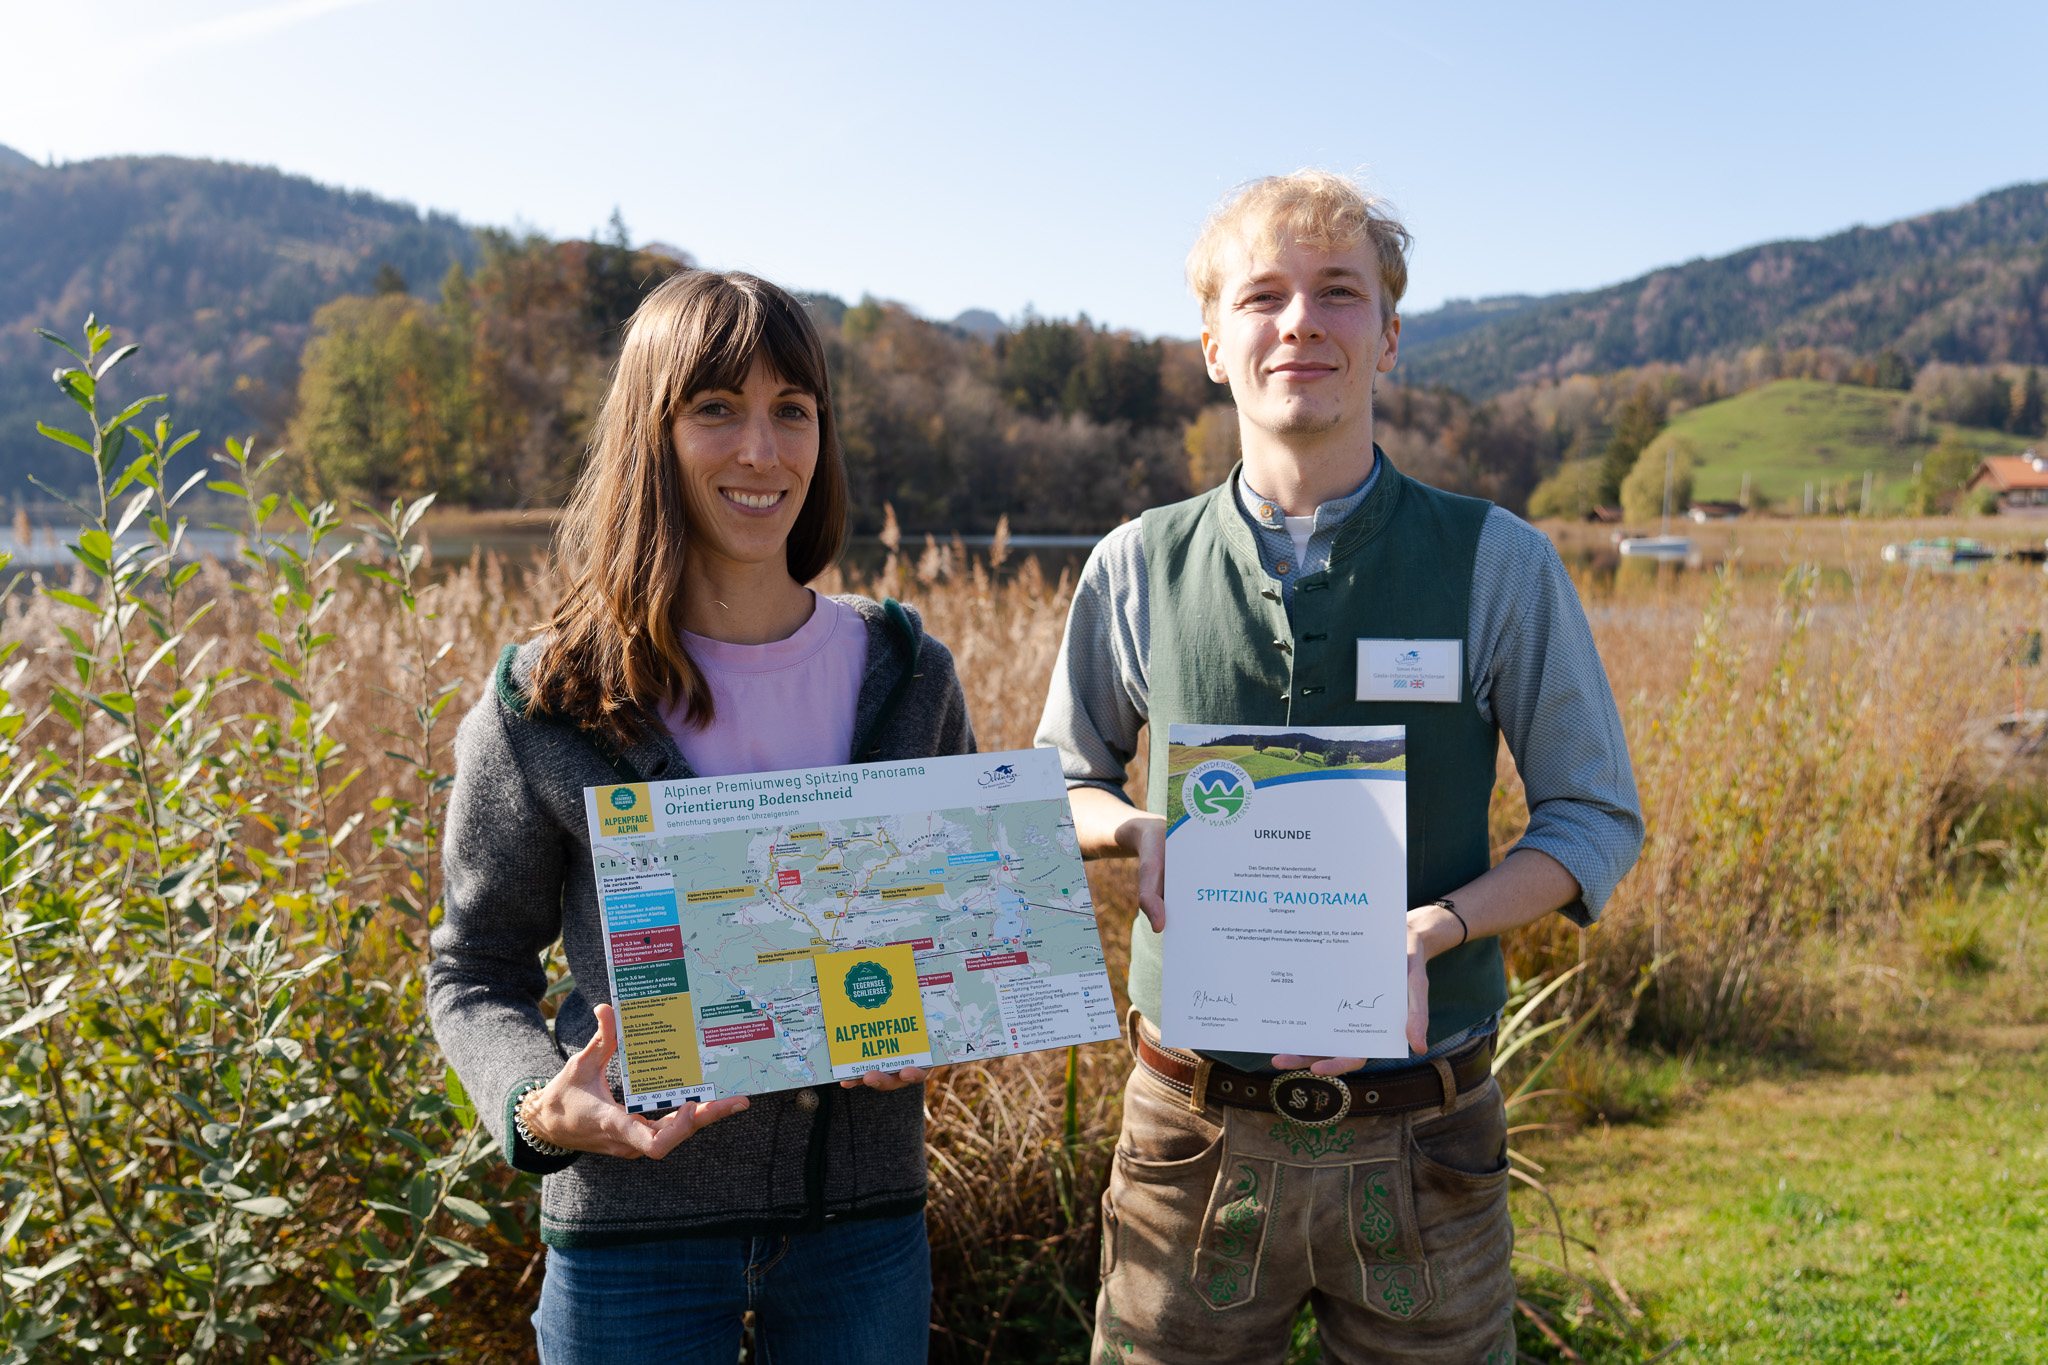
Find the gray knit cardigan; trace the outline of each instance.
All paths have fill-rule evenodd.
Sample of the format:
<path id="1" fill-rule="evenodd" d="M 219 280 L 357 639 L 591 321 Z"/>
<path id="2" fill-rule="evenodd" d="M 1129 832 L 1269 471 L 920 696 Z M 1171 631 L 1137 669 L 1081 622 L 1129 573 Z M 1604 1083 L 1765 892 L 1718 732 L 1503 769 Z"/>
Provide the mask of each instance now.
<path id="1" fill-rule="evenodd" d="M 545 1158 L 515 1136 L 509 1103 L 526 1081 L 549 1079 L 596 1031 L 593 1006 L 610 1002 L 603 937 L 585 821 L 583 788 L 623 781 L 695 777 L 665 729 L 618 754 L 608 754 L 575 726 L 531 712 L 524 693 L 539 645 L 505 652 L 490 692 L 465 718 L 456 737 L 456 775 L 445 826 L 445 917 L 433 933 L 427 995 L 436 1039 L 514 1167 L 543 1175 L 542 1239 L 553 1247 L 612 1245 L 677 1237 L 813 1231 L 833 1222 L 913 1213 L 923 1206 L 926 1184 L 922 1085 L 890 1092 L 825 1086 L 753 1096 L 751 1107 L 690 1137 L 663 1160 L 625 1160 L 591 1153 Z M 950 653 L 926 636 L 916 613 L 849 596 L 868 627 L 867 661 L 855 717 L 856 762 L 973 753 L 974 739 Z M 559 938 L 574 983 L 550 1025 L 540 1006 L 549 986 L 541 958 Z"/>

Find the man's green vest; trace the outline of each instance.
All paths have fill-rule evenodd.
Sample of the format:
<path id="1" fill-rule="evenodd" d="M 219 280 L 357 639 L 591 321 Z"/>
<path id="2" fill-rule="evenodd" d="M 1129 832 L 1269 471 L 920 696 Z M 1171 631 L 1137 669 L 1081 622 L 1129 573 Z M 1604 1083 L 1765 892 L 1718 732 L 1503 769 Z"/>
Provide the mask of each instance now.
<path id="1" fill-rule="evenodd" d="M 1149 810 L 1165 813 L 1168 727 L 1174 723 L 1292 726 L 1404 725 L 1407 745 L 1408 892 L 1411 905 L 1427 904 L 1476 878 L 1490 867 L 1488 810 L 1495 779 L 1498 729 L 1480 714 L 1465 677 L 1458 703 L 1356 701 L 1358 639 L 1466 639 L 1477 543 L 1490 503 L 1438 491 L 1404 476 L 1382 455 L 1375 486 L 1335 535 L 1328 568 L 1295 581 L 1291 622 L 1233 494 L 1237 474 L 1210 493 L 1143 514 L 1142 533 L 1149 592 Z M 1442 954 L 1429 963 L 1431 1044 L 1493 1016 L 1506 1001 L 1504 966 L 1497 938 L 1487 936 Z M 1130 999 L 1149 1018 L 1160 1016 L 1160 938 L 1140 915 L 1133 926 Z M 1270 1068 L 1268 1055 L 1220 1052 L 1207 1055 L 1242 1069 Z"/>

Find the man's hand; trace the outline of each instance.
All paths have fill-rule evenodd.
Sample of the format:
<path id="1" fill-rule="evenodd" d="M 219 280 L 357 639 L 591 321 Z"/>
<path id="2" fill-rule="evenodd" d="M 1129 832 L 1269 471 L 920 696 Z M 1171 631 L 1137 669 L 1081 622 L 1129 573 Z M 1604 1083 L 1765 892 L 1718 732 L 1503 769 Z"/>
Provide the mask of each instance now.
<path id="1" fill-rule="evenodd" d="M 1406 1033 L 1411 1053 L 1417 1055 L 1426 1052 L 1429 1015 L 1429 984 L 1427 965 L 1432 957 L 1458 944 L 1465 936 L 1453 913 L 1435 904 L 1408 911 L 1406 935 L 1408 1013 Z"/>
<path id="2" fill-rule="evenodd" d="M 731 1114 L 747 1110 L 750 1101 L 742 1095 L 699 1104 L 689 1101 L 658 1118 L 631 1113 L 612 1098 L 606 1076 L 607 1065 L 618 1044 L 616 1013 L 610 1005 L 595 1006 L 598 1032 L 533 1099 L 524 1100 L 527 1127 L 541 1140 L 573 1150 L 629 1159 L 644 1157 L 659 1160 L 695 1132 Z"/>
<path id="3" fill-rule="evenodd" d="M 1155 932 L 1163 932 L 1167 920 L 1164 896 L 1165 819 L 1139 810 L 1100 788 L 1075 785 L 1068 793 L 1076 824 L 1077 837 L 1084 858 L 1138 857 L 1138 905 Z"/>
<path id="4" fill-rule="evenodd" d="M 1305 1069 L 1318 1076 L 1336 1076 L 1355 1070 L 1364 1064 L 1364 1059 L 1356 1058 L 1315 1057 L 1290 1054 L 1279 1054 L 1272 1058 L 1273 1067 L 1283 1071 L 1293 1071 Z"/>
<path id="5" fill-rule="evenodd" d="M 1428 941 L 1418 927 L 1418 917 L 1426 923 L 1434 916 L 1450 919 L 1449 913 L 1437 905 L 1409 911 L 1407 933 L 1407 984 L 1408 1006 L 1406 1034 L 1411 1053 L 1418 1055 L 1426 1051 L 1429 1012 L 1427 964 L 1432 955 Z M 1274 1067 L 1286 1071 L 1306 1069 L 1317 1076 L 1337 1076 L 1357 1069 L 1365 1063 L 1362 1058 L 1314 1057 L 1281 1053 L 1271 1058 Z M 1458 933 L 1453 923 L 1452 934 Z"/>
<path id="6" fill-rule="evenodd" d="M 940 1068 L 927 1068 L 907 1067 L 897 1071 L 870 1071 L 858 1077 L 840 1081 L 841 1087 L 847 1089 L 864 1087 L 884 1091 L 892 1091 L 924 1081 L 935 1075 Z"/>
<path id="7" fill-rule="evenodd" d="M 1429 1013 L 1427 964 L 1432 954 L 1424 937 L 1418 930 L 1418 916 L 1427 921 L 1431 914 L 1449 919 L 1449 914 L 1440 907 L 1431 906 L 1409 911 L 1407 934 L 1407 980 L 1408 1010 L 1405 1034 L 1412 1054 L 1425 1052 Z M 1283 1054 L 1272 1057 L 1274 1067 L 1286 1071 L 1306 1069 L 1317 1076 L 1337 1076 L 1357 1069 L 1365 1063 L 1362 1058 L 1322 1057 Z"/>
<path id="8" fill-rule="evenodd" d="M 1466 941 L 1467 935 L 1456 914 L 1437 904 L 1412 908 L 1407 914 L 1406 939 L 1408 1008 L 1405 1037 L 1413 1056 L 1426 1052 L 1429 1016 L 1428 963 L 1433 957 Z M 1560 905 L 1577 894 L 1576 882 L 1546 855 L 1525 851 L 1516 855 L 1526 860 L 1489 886 L 1481 887 L 1484 877 L 1456 894 L 1461 906 L 1470 898 L 1491 911 L 1483 922 L 1491 926 L 1508 915 L 1523 911 L 1501 911 L 1496 902 L 1505 878 L 1515 877 L 1518 882 L 1541 879 L 1536 888 L 1537 896 L 1561 896 Z M 1342 1075 L 1363 1065 L 1363 1058 L 1319 1058 L 1285 1054 L 1274 1056 L 1272 1065 L 1283 1070 L 1307 1069 L 1318 1076 Z M 1556 907 L 1539 903 L 1540 908 L 1526 914 L 1523 923 Z"/>
<path id="9" fill-rule="evenodd" d="M 1139 907 L 1155 932 L 1162 932 L 1166 925 L 1166 909 L 1164 899 L 1164 872 L 1166 824 L 1163 819 L 1147 815 L 1128 818 L 1118 835 L 1120 843 L 1128 838 L 1128 846 L 1138 858 L 1137 883 Z"/>

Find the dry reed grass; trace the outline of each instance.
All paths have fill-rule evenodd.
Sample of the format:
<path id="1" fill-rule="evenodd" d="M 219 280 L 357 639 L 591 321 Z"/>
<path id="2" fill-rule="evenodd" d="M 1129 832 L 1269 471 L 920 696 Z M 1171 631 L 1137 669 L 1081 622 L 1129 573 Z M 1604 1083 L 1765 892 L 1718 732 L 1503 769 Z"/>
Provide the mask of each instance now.
<path id="1" fill-rule="evenodd" d="M 2042 624 L 2041 576 L 2011 568 L 1959 577 L 1908 573 L 1854 560 L 1828 582 L 1810 566 L 1772 574 L 1672 575 L 1590 593 L 1595 633 L 1624 714 L 1648 830 L 1643 856 L 1590 934 L 1553 920 L 1518 938 L 1513 957 L 1525 973 L 1588 960 L 1587 990 L 1604 997 L 1611 1031 L 1671 1047 L 1728 1042 L 1751 1047 L 1806 1040 L 1818 1020 L 1867 995 L 1875 976 L 1861 968 L 1898 959 L 1906 918 L 1938 880 L 1953 823 L 1993 794 L 2002 774 L 1982 745 L 1984 719 L 2013 708 L 2015 675 L 2004 663 L 2018 635 Z M 1520 788 L 1506 762 L 1494 830 L 1502 837 L 1520 823 Z"/>

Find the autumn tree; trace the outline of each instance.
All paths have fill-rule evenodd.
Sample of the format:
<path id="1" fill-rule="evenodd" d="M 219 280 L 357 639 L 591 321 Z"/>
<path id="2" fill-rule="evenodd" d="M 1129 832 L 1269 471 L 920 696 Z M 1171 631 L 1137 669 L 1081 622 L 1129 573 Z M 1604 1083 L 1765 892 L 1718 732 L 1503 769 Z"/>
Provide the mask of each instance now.
<path id="1" fill-rule="evenodd" d="M 624 327 L 649 290 L 675 272 L 673 263 L 664 258 L 633 250 L 619 209 L 613 209 L 605 239 L 576 244 L 582 247 L 583 294 L 581 311 L 594 349 L 615 352 L 623 340 Z"/>
<path id="2" fill-rule="evenodd" d="M 1981 459 L 1977 450 L 1953 433 L 1938 444 L 1922 463 L 1908 492 L 1909 511 L 1914 515 L 1932 515 L 1950 512 L 1957 506 L 1964 486 L 1976 471 Z"/>
<path id="3" fill-rule="evenodd" d="M 1028 316 L 1021 328 L 999 340 L 998 353 L 1006 396 L 1018 408 L 1044 417 L 1062 413 L 1067 382 L 1082 360 L 1085 344 L 1080 330 L 1070 323 Z"/>
<path id="4" fill-rule="evenodd" d="M 380 502 L 437 490 L 459 499 L 471 491 L 462 456 L 460 349 L 433 307 L 404 293 L 383 293 L 373 297 L 343 296 L 318 309 L 302 362 L 298 412 L 290 427 L 290 439 L 322 493 L 354 492 Z"/>
<path id="5" fill-rule="evenodd" d="M 1168 415 L 1163 377 L 1165 343 L 1098 328 L 1084 315 L 1075 321 L 1029 317 L 1018 331 L 999 338 L 996 349 L 1002 384 L 1012 404 L 1020 409 L 1043 417 L 1082 415 L 1097 423 L 1125 422 L 1138 427 L 1157 425 Z"/>
<path id="6" fill-rule="evenodd" d="M 1671 515 L 1682 515 L 1692 500 L 1694 470 L 1698 461 L 1696 448 L 1688 437 L 1667 431 L 1645 446 L 1619 492 L 1626 520 L 1641 523 L 1660 518 L 1666 509 L 1667 480 Z"/>
<path id="7" fill-rule="evenodd" d="M 1566 460 L 1551 476 L 1538 484 L 1528 499 L 1528 515 L 1533 520 L 1552 518 L 1579 520 L 1596 507 L 1602 505 L 1599 500 L 1602 461 L 1593 459 Z"/>
<path id="8" fill-rule="evenodd" d="M 1904 391 L 1910 391 L 1913 386 L 1913 370 L 1906 360 L 1894 349 L 1887 347 L 1880 351 L 1875 360 L 1871 380 L 1872 387 Z"/>
<path id="9" fill-rule="evenodd" d="M 1222 483 L 1241 456 L 1241 439 L 1236 407 L 1228 404 L 1214 404 L 1204 408 L 1195 420 L 1184 429 L 1182 443 L 1188 459 L 1188 481 L 1191 492 L 1203 492 Z"/>
<path id="10" fill-rule="evenodd" d="M 1623 483 L 1634 468 L 1641 453 L 1664 428 L 1667 418 L 1667 403 L 1654 385 L 1644 382 L 1638 384 L 1632 394 L 1615 415 L 1613 431 L 1604 453 L 1597 499 L 1604 506 L 1619 502 Z"/>
<path id="11" fill-rule="evenodd" d="M 454 264 L 443 278 L 438 307 L 404 293 L 404 280 L 380 277 L 375 297 L 344 297 L 321 309 L 302 361 L 297 413 L 290 431 L 313 483 L 327 493 L 349 492 L 377 498 L 434 491 L 447 500 L 501 506 L 532 500 L 557 502 L 569 492 L 626 322 L 647 292 L 683 266 L 664 256 L 632 250 L 616 212 L 607 242 L 565 242 L 486 233 L 482 261 L 474 272 Z"/>
<path id="12" fill-rule="evenodd" d="M 2009 429 L 2018 435 L 2039 435 L 2043 433 L 2044 401 L 2043 386 L 2038 367 L 2029 366 L 2022 379 L 2013 386 Z"/>

